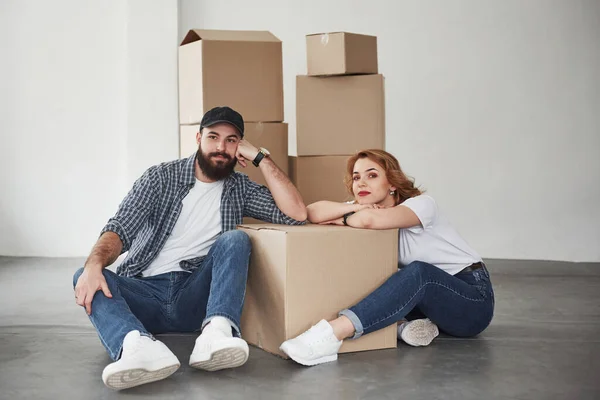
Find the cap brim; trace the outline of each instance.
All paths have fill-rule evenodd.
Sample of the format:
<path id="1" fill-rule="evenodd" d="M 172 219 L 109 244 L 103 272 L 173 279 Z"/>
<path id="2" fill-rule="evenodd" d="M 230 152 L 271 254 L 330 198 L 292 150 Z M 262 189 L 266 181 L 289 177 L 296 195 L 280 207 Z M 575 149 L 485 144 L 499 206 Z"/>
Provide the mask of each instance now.
<path id="1" fill-rule="evenodd" d="M 226 123 L 236 128 L 239 134 L 242 136 L 244 135 L 243 130 L 238 126 L 230 121 L 224 120 L 219 120 L 215 121 L 212 121 L 210 124 L 204 125 L 201 126 L 200 129 L 207 127 L 208 127 L 221 123 Z"/>

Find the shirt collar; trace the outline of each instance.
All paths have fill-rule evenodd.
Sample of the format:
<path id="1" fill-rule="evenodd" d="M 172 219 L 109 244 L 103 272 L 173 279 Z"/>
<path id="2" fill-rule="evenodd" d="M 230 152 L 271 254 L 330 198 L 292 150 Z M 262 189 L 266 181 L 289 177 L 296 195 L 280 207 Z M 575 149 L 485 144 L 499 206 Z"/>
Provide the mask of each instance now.
<path id="1" fill-rule="evenodd" d="M 184 163 L 182 168 L 182 172 L 180 176 L 180 182 L 185 185 L 191 185 L 195 183 L 195 165 L 196 153 L 192 154 Z"/>

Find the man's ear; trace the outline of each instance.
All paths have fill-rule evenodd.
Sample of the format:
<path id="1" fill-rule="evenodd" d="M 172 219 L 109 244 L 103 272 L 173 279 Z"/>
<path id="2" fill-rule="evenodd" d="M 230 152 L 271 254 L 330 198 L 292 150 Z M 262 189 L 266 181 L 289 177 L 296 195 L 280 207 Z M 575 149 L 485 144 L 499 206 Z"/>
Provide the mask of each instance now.
<path id="1" fill-rule="evenodd" d="M 202 134 L 201 130 L 199 130 L 196 135 L 196 140 L 197 144 L 201 144 L 200 143 L 201 140 Z"/>

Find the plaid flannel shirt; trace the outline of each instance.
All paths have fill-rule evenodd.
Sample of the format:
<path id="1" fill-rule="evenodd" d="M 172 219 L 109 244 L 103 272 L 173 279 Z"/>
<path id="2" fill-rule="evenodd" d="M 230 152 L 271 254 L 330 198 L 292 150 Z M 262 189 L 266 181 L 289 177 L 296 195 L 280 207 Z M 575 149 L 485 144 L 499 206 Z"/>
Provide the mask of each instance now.
<path id="1" fill-rule="evenodd" d="M 129 252 L 126 258 L 117 269 L 117 274 L 128 277 L 141 276 L 142 271 L 147 268 L 159 253 L 175 225 L 182 208 L 182 201 L 195 183 L 194 167 L 196 154 L 188 158 L 164 163 L 149 168 L 134 184 L 130 191 L 121 203 L 115 216 L 111 218 L 101 232 L 112 231 L 119 236 L 123 244 L 122 253 Z M 263 221 L 277 224 L 298 225 L 305 223 L 288 217 L 279 210 L 268 188 L 252 181 L 244 174 L 235 172 L 224 181 L 221 207 L 222 233 L 234 229 L 242 222 L 243 217 L 252 217 Z M 205 256 L 180 262 L 181 269 L 191 271 L 199 267 Z"/>

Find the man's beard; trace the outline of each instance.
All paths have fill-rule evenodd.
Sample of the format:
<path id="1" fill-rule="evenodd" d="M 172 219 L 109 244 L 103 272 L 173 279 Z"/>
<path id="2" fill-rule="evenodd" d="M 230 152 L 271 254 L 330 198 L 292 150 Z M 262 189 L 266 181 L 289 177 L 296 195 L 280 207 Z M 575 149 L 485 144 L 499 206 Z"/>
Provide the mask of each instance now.
<path id="1" fill-rule="evenodd" d="M 215 181 L 224 179 L 232 174 L 237 163 L 237 158 L 230 157 L 227 153 L 221 152 L 215 152 L 207 154 L 203 153 L 201 148 L 199 146 L 196 156 L 199 166 L 204 175 L 208 178 Z M 221 156 L 226 160 L 214 160 L 214 165 L 211 159 L 216 156 Z"/>

